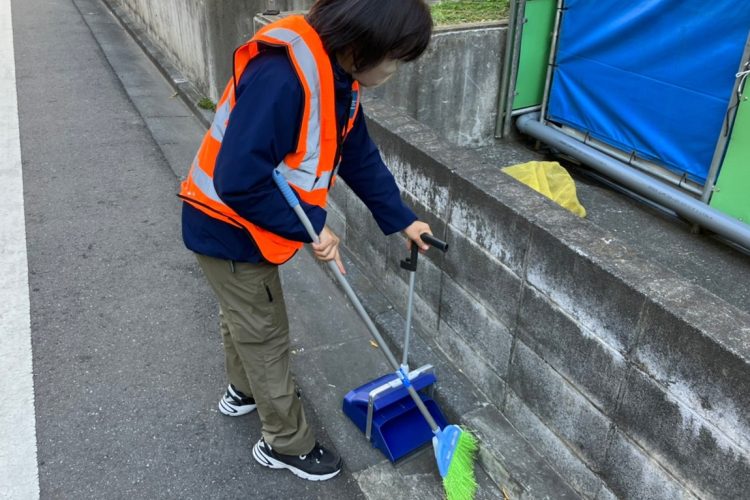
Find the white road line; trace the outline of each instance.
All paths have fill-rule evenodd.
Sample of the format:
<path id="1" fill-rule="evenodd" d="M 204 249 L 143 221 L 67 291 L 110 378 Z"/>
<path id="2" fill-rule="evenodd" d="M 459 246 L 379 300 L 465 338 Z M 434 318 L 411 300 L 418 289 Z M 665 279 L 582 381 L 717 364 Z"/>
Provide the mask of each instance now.
<path id="1" fill-rule="evenodd" d="M 0 498 L 25 500 L 39 498 L 38 468 L 37 464 L 30 321 L 30 309 L 21 158 L 11 8 L 11 0 L 0 0 L 0 159 L 0 184 L 4 192 L 0 199 Z"/>

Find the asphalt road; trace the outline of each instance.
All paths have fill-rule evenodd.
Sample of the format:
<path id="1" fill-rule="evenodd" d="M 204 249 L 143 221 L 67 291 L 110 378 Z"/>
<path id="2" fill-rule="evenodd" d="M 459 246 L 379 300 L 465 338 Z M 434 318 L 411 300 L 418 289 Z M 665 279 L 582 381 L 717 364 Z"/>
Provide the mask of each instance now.
<path id="1" fill-rule="evenodd" d="M 222 351 L 216 323 L 216 305 L 191 253 L 182 246 L 179 222 L 178 177 L 114 70 L 138 76 L 143 67 L 113 68 L 88 27 L 93 21 L 103 29 L 122 30 L 112 18 L 78 8 L 89 4 L 70 0 L 12 0 L 12 5 L 27 240 L 39 484 L 41 498 L 81 499 L 98 498 L 361 498 L 361 492 L 348 470 L 332 481 L 315 483 L 299 480 L 287 472 L 261 468 L 251 459 L 250 446 L 260 437 L 257 415 L 233 420 L 219 414 L 215 406 L 225 386 Z M 185 131 L 201 130 L 190 114 L 172 113 Z M 309 412 L 314 426 L 322 428 L 316 414 Z M 174 132 L 165 121 L 161 129 Z"/>

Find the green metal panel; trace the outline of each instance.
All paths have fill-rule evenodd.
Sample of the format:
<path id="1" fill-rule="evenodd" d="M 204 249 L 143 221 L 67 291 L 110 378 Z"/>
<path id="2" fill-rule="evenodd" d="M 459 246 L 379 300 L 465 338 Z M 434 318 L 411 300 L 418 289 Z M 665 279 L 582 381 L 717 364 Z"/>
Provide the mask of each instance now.
<path id="1" fill-rule="evenodd" d="M 711 206 L 744 222 L 750 223 L 750 84 L 745 88 L 743 97 L 740 102 L 735 122 L 727 151 L 711 201 Z"/>
<path id="2" fill-rule="evenodd" d="M 540 105 L 542 101 L 546 76 L 557 2 L 556 0 L 527 0 L 525 7 L 525 22 L 522 34 L 520 56 L 516 86 L 516 94 L 513 104 L 514 110 Z"/>

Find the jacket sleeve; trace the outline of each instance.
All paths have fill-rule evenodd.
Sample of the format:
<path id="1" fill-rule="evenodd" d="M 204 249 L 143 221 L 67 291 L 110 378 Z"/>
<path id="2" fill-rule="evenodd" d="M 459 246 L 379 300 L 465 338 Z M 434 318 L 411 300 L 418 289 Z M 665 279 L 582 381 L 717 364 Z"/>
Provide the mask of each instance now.
<path id="1" fill-rule="evenodd" d="M 399 189 L 393 176 L 383 161 L 377 147 L 369 136 L 363 111 L 361 107 L 354 126 L 343 145 L 342 159 L 339 169 L 340 176 L 369 209 L 381 230 L 387 235 L 403 230 L 418 218 L 411 209 L 402 202 Z"/>
<path id="2" fill-rule="evenodd" d="M 304 102 L 303 90 L 287 56 L 281 51 L 267 51 L 252 61 L 243 74 L 237 89 L 238 98 L 230 116 L 214 172 L 214 184 L 218 194 L 224 202 L 246 220 L 287 239 L 309 243 L 311 239 L 272 179 L 272 170 L 295 148 L 302 117 Z M 322 208 L 302 202 L 302 206 L 319 234 L 326 221 L 326 212 Z"/>

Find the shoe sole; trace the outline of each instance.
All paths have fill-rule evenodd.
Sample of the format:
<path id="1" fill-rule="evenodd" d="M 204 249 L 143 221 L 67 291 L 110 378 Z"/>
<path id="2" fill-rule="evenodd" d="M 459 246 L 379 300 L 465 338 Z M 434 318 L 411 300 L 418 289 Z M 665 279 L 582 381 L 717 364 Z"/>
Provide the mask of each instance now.
<path id="1" fill-rule="evenodd" d="M 257 405 L 247 405 L 239 409 L 226 403 L 222 397 L 218 404 L 218 408 L 220 412 L 224 415 L 231 417 L 236 417 L 246 415 L 257 409 Z"/>
<path id="2" fill-rule="evenodd" d="M 313 475 L 305 472 L 297 468 L 284 463 L 273 458 L 265 454 L 260 448 L 259 443 L 255 443 L 252 450 L 253 456 L 257 462 L 266 467 L 274 469 L 286 469 L 292 472 L 296 476 L 306 480 L 315 481 L 322 481 L 330 479 L 334 477 L 340 473 L 341 469 L 339 469 L 332 473 L 321 475 Z"/>

